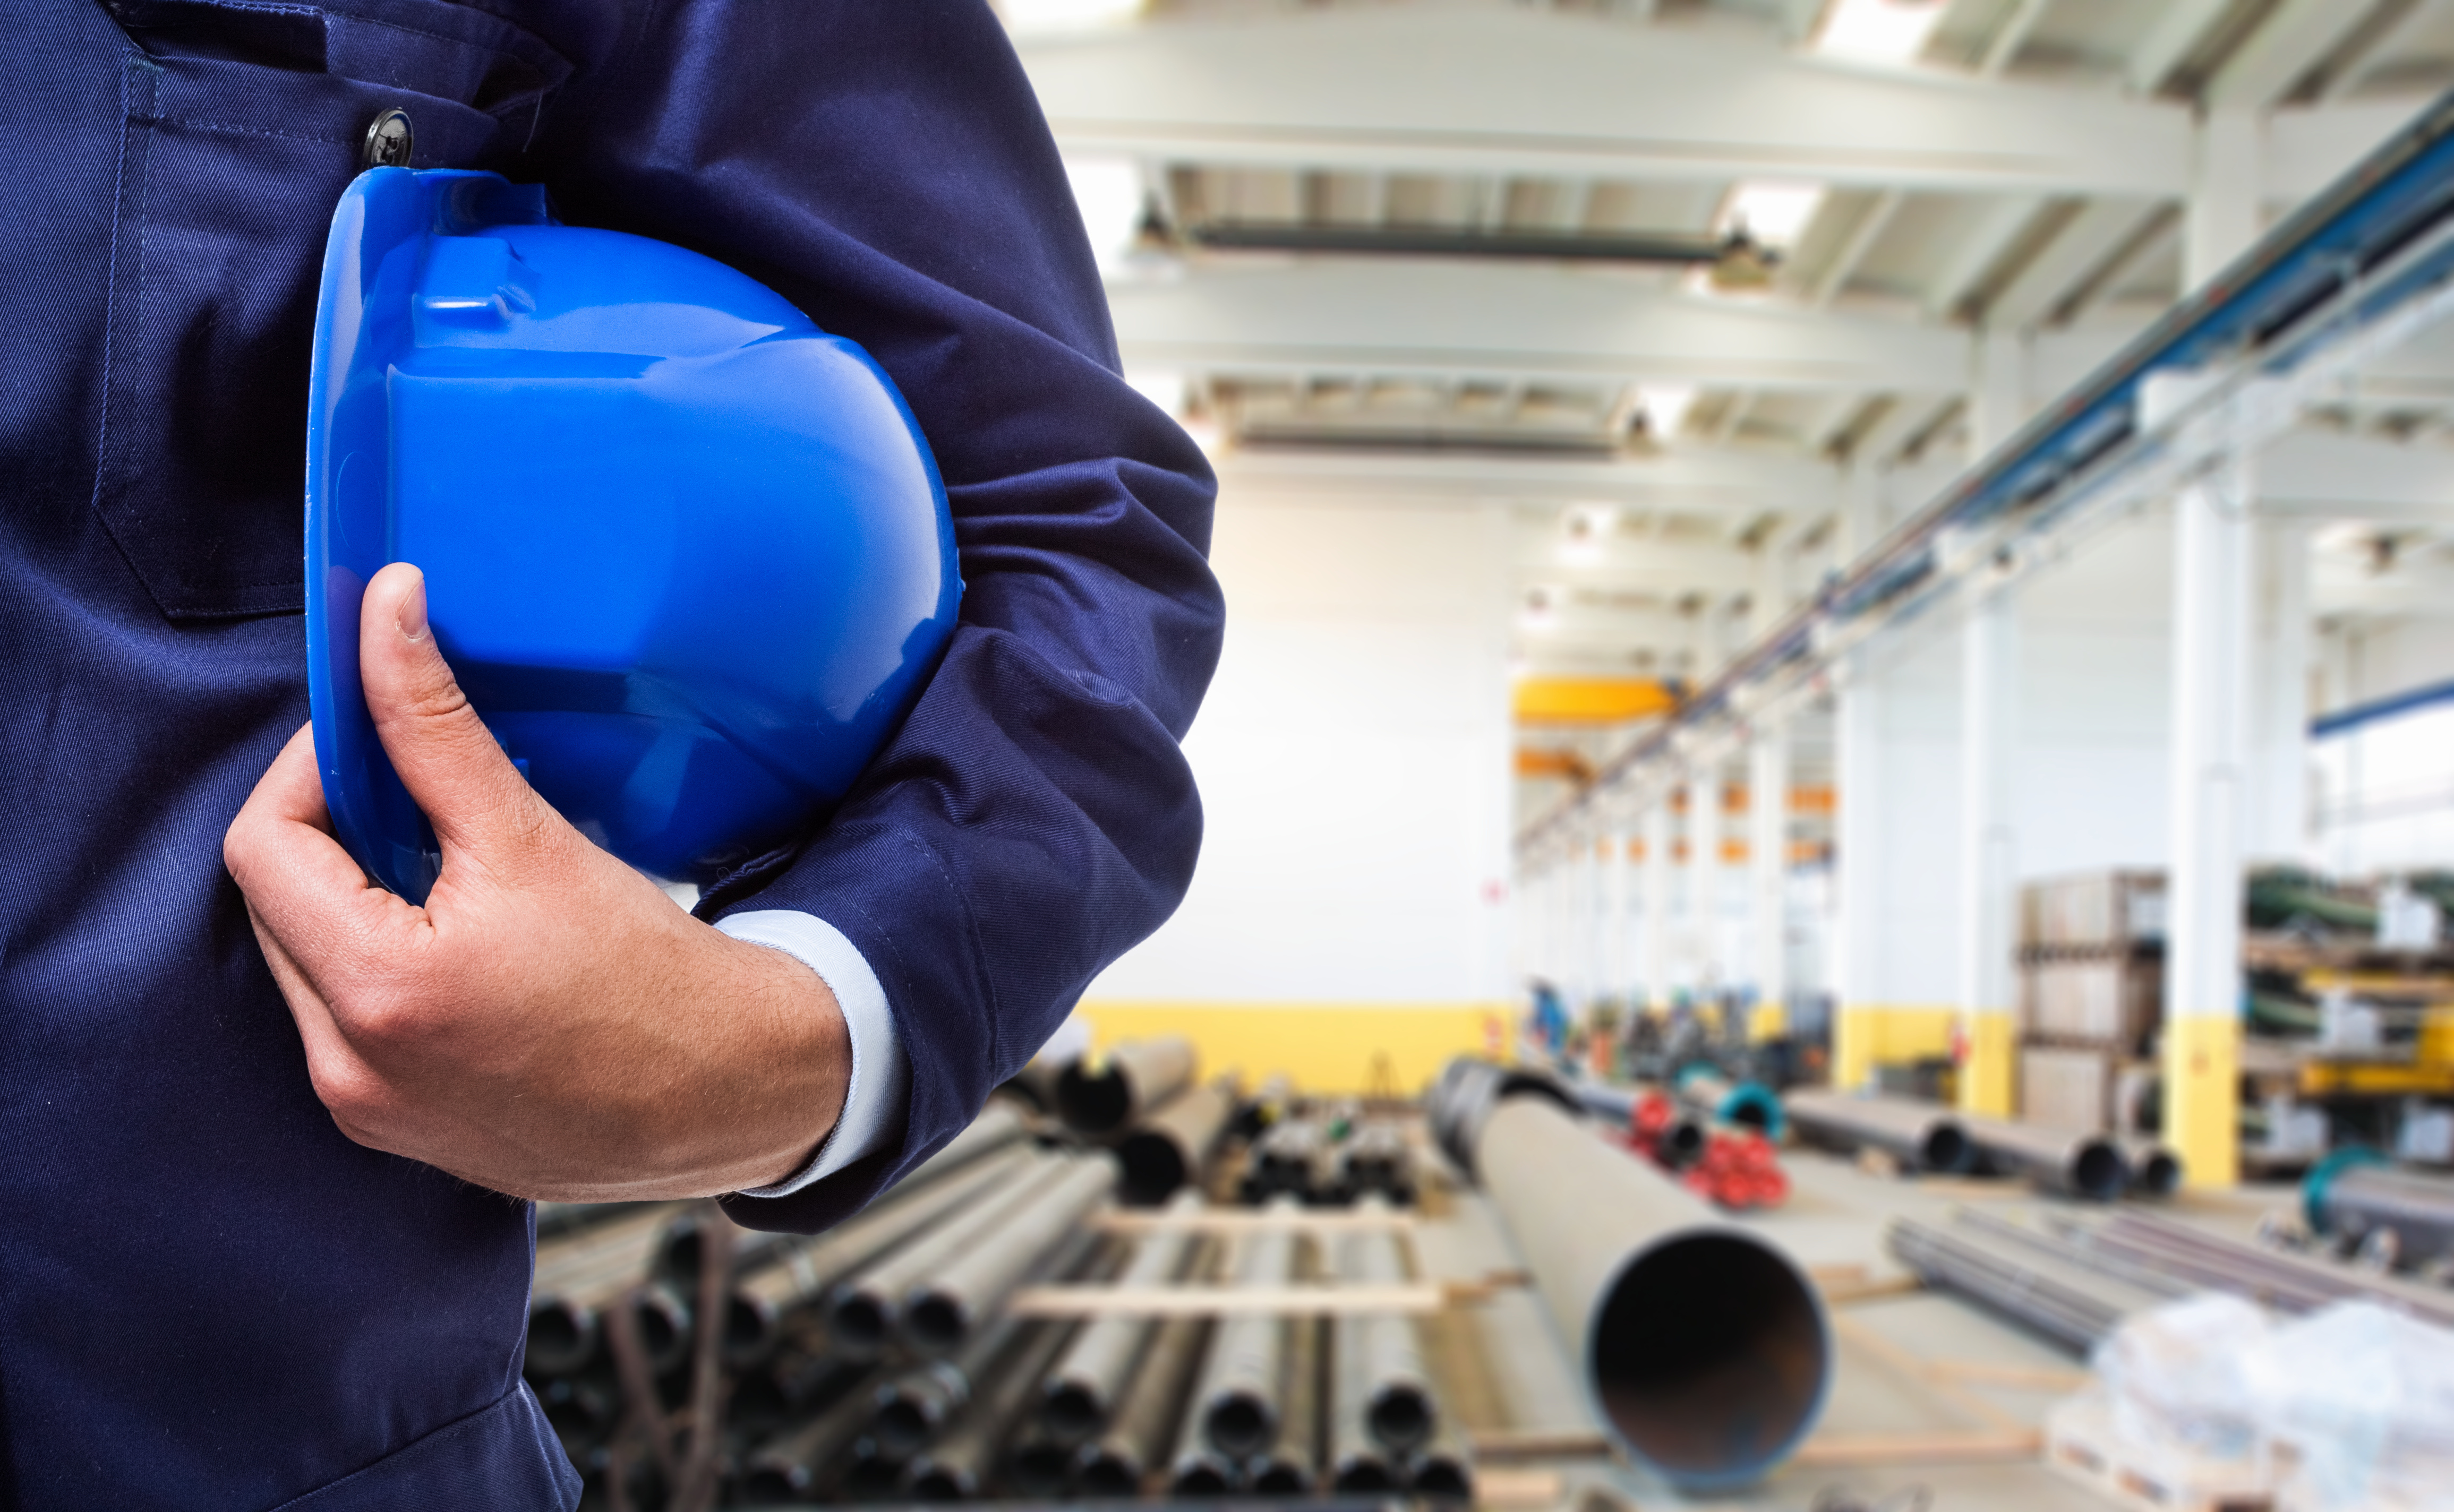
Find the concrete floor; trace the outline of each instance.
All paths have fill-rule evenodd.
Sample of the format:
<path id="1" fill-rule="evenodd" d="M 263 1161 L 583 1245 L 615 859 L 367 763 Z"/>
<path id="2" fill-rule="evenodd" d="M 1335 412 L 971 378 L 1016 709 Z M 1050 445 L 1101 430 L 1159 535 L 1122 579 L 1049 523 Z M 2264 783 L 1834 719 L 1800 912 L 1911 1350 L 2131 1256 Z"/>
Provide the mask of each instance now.
<path id="1" fill-rule="evenodd" d="M 1803 1512 L 1839 1491 L 1881 1512 L 1912 1512 L 1921 1485 L 1937 1512 L 2099 1512 L 2111 1503 L 2046 1468 L 2023 1442 L 2084 1375 L 2085 1363 L 1999 1317 L 1945 1293 L 1921 1291 L 1883 1248 L 1883 1228 L 1897 1215 L 1942 1218 L 1957 1204 L 1981 1204 L 2021 1213 L 2052 1202 L 2013 1182 L 1921 1181 L 1886 1176 L 1814 1151 L 1783 1151 L 1793 1194 L 1781 1208 L 1742 1221 L 1777 1238 L 1827 1285 L 1838 1349 L 1837 1372 L 1821 1419 L 1800 1454 L 1760 1485 L 1722 1500 L 1696 1502 L 1590 1447 L 1565 1455 L 1484 1456 L 1489 1504 L 1606 1512 L 1696 1505 Z M 1479 1439 L 1599 1434 L 1555 1332 L 1530 1292 L 1503 1290 L 1466 1309 L 1468 1340 L 1433 1350 L 1458 1415 Z M 1452 1172 L 1427 1194 L 1416 1249 L 1428 1279 L 1472 1279 L 1505 1267 L 1508 1247 L 1487 1204 Z M 2263 1213 L 2294 1201 L 2293 1187 L 2272 1186 L 2216 1196 L 2182 1196 L 2162 1209 L 2230 1235 L 2247 1236 Z"/>

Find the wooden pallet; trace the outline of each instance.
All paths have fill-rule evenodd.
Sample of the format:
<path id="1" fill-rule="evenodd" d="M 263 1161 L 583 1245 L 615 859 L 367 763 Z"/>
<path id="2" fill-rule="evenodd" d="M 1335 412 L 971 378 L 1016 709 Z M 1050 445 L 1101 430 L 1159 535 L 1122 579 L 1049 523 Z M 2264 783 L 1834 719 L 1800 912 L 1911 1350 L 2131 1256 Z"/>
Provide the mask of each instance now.
<path id="1" fill-rule="evenodd" d="M 2214 1460 L 2181 1449 L 2136 1443 L 2117 1432 L 2104 1403 L 2083 1396 L 2056 1406 L 2046 1420 L 2044 1459 L 2049 1468 L 2119 1504 L 2142 1512 L 2276 1512 L 2278 1472 L 2270 1462 L 2243 1463 Z"/>

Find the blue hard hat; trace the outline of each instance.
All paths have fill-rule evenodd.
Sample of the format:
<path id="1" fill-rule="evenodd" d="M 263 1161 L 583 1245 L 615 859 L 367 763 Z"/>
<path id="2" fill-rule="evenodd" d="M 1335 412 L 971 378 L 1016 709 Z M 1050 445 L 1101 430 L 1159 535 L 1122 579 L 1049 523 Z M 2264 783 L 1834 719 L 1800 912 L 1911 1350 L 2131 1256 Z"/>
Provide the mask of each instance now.
<path id="1" fill-rule="evenodd" d="M 437 844 L 379 744 L 360 686 L 358 635 L 364 585 L 390 561 L 415 562 L 427 575 L 430 623 L 473 706 L 537 791 L 585 835 L 646 873 L 704 883 L 782 841 L 845 794 L 917 698 L 952 633 L 961 587 L 945 492 L 921 432 L 890 379 L 857 345 L 826 334 L 779 293 L 707 257 L 647 238 L 555 224 L 541 189 L 485 173 L 375 168 L 354 180 L 335 209 L 322 272 L 308 433 L 307 529 L 309 681 L 317 761 L 337 836 L 374 879 L 422 904 L 441 865 Z"/>

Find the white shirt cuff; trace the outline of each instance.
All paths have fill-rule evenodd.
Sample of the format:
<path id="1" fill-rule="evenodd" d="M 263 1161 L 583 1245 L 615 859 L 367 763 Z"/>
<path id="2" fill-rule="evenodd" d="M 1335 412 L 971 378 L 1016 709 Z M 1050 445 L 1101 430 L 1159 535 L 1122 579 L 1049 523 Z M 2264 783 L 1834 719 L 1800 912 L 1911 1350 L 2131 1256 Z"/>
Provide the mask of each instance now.
<path id="1" fill-rule="evenodd" d="M 803 1169 L 780 1183 L 739 1193 L 752 1198 L 783 1198 L 886 1146 L 909 1098 L 909 1069 L 881 985 L 859 949 L 835 926 L 810 914 L 786 909 L 734 913 L 714 925 L 735 939 L 777 949 L 804 963 L 827 984 L 842 1012 L 849 1034 L 852 1064 L 842 1110 L 832 1131 Z"/>

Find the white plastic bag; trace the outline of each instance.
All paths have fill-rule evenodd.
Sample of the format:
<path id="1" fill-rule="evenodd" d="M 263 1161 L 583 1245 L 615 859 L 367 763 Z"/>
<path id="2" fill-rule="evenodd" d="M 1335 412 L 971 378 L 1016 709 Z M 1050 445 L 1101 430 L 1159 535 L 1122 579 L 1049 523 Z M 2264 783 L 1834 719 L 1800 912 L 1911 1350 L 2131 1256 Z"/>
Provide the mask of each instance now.
<path id="1" fill-rule="evenodd" d="M 2128 1318 L 2098 1349 L 2093 1364 L 2105 1391 L 2116 1431 L 2134 1442 L 2230 1461 L 2246 1461 L 2263 1453 L 2258 1415 L 2242 1368 L 2244 1354 L 2263 1347 L 2270 1326 L 2263 1309 L 2234 1296 L 2207 1293 Z"/>
<path id="2" fill-rule="evenodd" d="M 2353 1508 L 2384 1504 L 2412 1509 L 2454 1509 L 2454 1332 L 2386 1309 L 2369 1302 L 2344 1302 L 2276 1327 L 2242 1368 L 2263 1431 L 2296 1452 L 2299 1463 L 2284 1495 L 2296 1508 Z"/>

